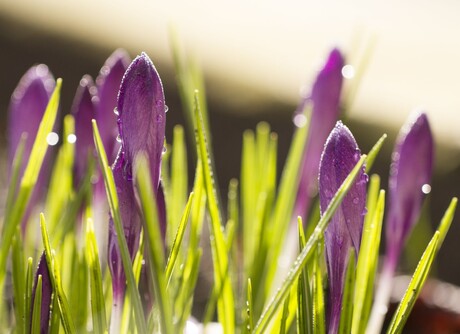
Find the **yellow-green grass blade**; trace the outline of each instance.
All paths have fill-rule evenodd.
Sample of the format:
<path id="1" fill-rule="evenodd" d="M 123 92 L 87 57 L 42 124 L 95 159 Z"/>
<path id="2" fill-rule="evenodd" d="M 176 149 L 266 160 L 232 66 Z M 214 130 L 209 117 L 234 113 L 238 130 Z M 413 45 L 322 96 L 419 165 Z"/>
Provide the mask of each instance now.
<path id="1" fill-rule="evenodd" d="M 34 301 L 32 317 L 32 322 L 31 333 L 34 334 L 40 334 L 41 332 L 41 312 L 42 290 L 42 275 L 38 275 L 37 283 L 36 284 Z"/>

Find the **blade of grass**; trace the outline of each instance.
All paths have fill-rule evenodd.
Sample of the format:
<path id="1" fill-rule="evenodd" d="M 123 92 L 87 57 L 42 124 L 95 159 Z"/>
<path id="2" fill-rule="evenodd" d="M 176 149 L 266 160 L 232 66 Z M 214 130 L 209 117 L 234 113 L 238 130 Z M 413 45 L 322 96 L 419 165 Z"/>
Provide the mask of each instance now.
<path id="1" fill-rule="evenodd" d="M 12 266 L 13 288 L 14 306 L 17 329 L 17 333 L 25 333 L 25 304 L 24 306 L 25 298 L 25 267 L 24 254 L 22 244 L 21 232 L 18 226 L 14 239 L 12 243 Z"/>
<path id="2" fill-rule="evenodd" d="M 27 333 L 27 332 L 31 327 L 31 318 L 32 302 L 33 280 L 33 260 L 30 256 L 27 261 L 27 266 L 25 288 L 25 301 L 24 305 L 25 327 L 26 331 L 23 333 Z"/>
<path id="3" fill-rule="evenodd" d="M 451 201 L 450 204 L 441 220 L 441 221 L 437 230 L 440 232 L 439 242 L 438 245 L 438 249 L 442 244 L 449 229 L 453 220 L 458 200 L 455 196 Z"/>
<path id="4" fill-rule="evenodd" d="M 246 323 L 246 332 L 250 333 L 254 327 L 253 308 L 253 307 L 252 286 L 250 277 L 249 279 L 248 277 L 247 286 L 247 292 L 246 313 L 246 318 L 247 316 Z"/>
<path id="5" fill-rule="evenodd" d="M 364 333 L 366 328 L 370 310 L 374 288 L 374 280 L 376 272 L 378 259 L 382 225 L 385 202 L 385 193 L 382 189 L 376 201 L 376 194 L 380 186 L 379 177 L 376 175 L 372 175 L 368 195 L 367 207 L 369 208 L 368 214 L 365 219 L 361 245 L 357 265 L 355 294 L 353 303 L 354 305 L 352 325 L 352 333 Z"/>
<path id="6" fill-rule="evenodd" d="M 175 237 L 173 242 L 170 254 L 168 258 L 165 273 L 166 281 L 168 287 L 171 280 L 173 270 L 176 264 L 176 260 L 177 260 L 182 242 L 189 218 L 192 205 L 193 197 L 193 192 L 191 192 L 184 211 Z"/>
<path id="7" fill-rule="evenodd" d="M 116 231 L 118 244 L 119 246 L 122 259 L 123 269 L 126 276 L 128 289 L 130 294 L 133 305 L 133 311 L 135 316 L 137 329 L 139 333 L 147 333 L 147 326 L 140 298 L 135 280 L 130 258 L 119 211 L 118 198 L 112 171 L 108 164 L 107 156 L 102 143 L 96 121 L 93 119 L 93 135 L 100 166 L 102 172 L 111 214 L 113 219 Z"/>
<path id="8" fill-rule="evenodd" d="M 62 324 L 64 328 L 65 333 L 75 333 L 76 331 L 75 327 L 71 314 L 67 299 L 62 289 L 59 271 L 58 264 L 54 257 L 54 251 L 51 250 L 45 219 L 42 212 L 40 215 L 40 226 L 42 235 L 42 239 L 45 250 L 45 254 L 47 265 L 49 269 L 51 282 L 52 283 L 53 293 L 57 299 Z"/>
<path id="9" fill-rule="evenodd" d="M 222 292 L 218 299 L 218 317 L 224 328 L 224 333 L 232 334 L 235 330 L 235 320 L 234 299 L 231 281 L 228 272 L 228 266 L 227 249 L 225 240 L 222 231 L 221 215 L 219 209 L 212 170 L 212 163 L 208 149 L 206 140 L 206 136 L 199 104 L 199 95 L 195 94 L 195 104 L 196 136 L 197 148 L 200 157 L 202 157 L 203 176 L 207 197 L 208 208 L 211 218 L 211 245 L 213 257 L 214 271 L 216 286 L 222 286 Z"/>
<path id="10" fill-rule="evenodd" d="M 273 264 L 278 262 L 278 259 L 283 243 L 278 240 L 284 240 L 289 223 L 292 217 L 292 212 L 294 205 L 297 192 L 292 190 L 298 188 L 299 176 L 299 171 L 301 167 L 302 159 L 302 154 L 308 133 L 308 127 L 306 123 L 304 126 L 296 128 L 282 174 L 278 192 L 275 203 L 273 204 L 274 208 L 273 213 L 270 219 L 268 233 L 265 233 L 264 244 L 270 251 L 265 265 L 266 270 L 261 274 L 265 276 L 264 296 L 268 296 L 272 288 L 272 283 L 276 272 L 278 268 Z M 304 112 L 307 113 L 311 110 L 311 105 L 307 105 Z"/>
<path id="11" fill-rule="evenodd" d="M 266 307 L 254 329 L 253 333 L 263 333 L 269 324 L 277 309 L 286 297 L 289 291 L 290 287 L 300 274 L 303 268 L 310 258 L 315 247 L 321 238 L 328 223 L 343 199 L 352 185 L 366 159 L 366 155 L 363 155 L 351 172 L 344 181 L 332 199 L 327 209 L 324 213 L 304 248 L 297 258 L 287 275 L 282 284 Z"/>
<path id="12" fill-rule="evenodd" d="M 148 254 L 147 258 L 149 262 L 149 268 L 153 279 L 156 303 L 158 304 L 158 309 L 161 325 L 161 332 L 166 334 L 170 333 L 174 333 L 173 327 L 172 308 L 169 301 L 169 295 L 166 289 L 166 281 L 164 271 L 165 265 L 164 261 L 163 242 L 161 234 L 155 197 L 152 187 L 151 177 L 149 172 L 147 159 L 144 155 L 139 155 L 135 162 L 136 185 L 145 222 L 144 226 L 146 238 L 146 250 Z"/>
<path id="13" fill-rule="evenodd" d="M 427 277 L 431 266 L 435 257 L 440 236 L 440 232 L 436 231 L 434 235 L 423 254 L 406 291 L 393 317 L 387 333 L 392 334 L 397 333 L 401 333 L 409 315 L 422 288 Z"/>
<path id="14" fill-rule="evenodd" d="M 25 144 L 27 137 L 27 133 L 23 133 L 14 156 L 11 171 L 10 181 L 8 187 L 8 192 L 6 201 L 5 212 L 5 217 L 8 217 L 12 209 L 14 199 L 18 188 L 19 174 L 20 169 L 22 162 Z"/>
<path id="15" fill-rule="evenodd" d="M 187 198 L 186 196 L 188 183 L 187 156 L 184 138 L 184 132 L 182 126 L 174 126 L 174 133 L 171 157 L 171 189 L 169 198 L 168 213 L 169 221 L 167 229 L 168 242 L 168 246 L 172 246 L 181 218 L 181 214 L 186 203 Z"/>
<path id="16" fill-rule="evenodd" d="M 353 308 L 353 298 L 356 278 L 355 274 L 356 264 L 356 259 L 353 248 L 350 251 L 346 274 L 344 284 L 344 288 L 342 302 L 342 306 L 340 318 L 339 330 L 339 334 L 347 334 L 351 333 L 352 324 Z"/>
<path id="17" fill-rule="evenodd" d="M 40 334 L 41 332 L 41 312 L 42 290 L 42 275 L 38 275 L 37 283 L 36 285 L 35 292 L 33 309 L 32 318 L 32 322 L 31 333 L 34 334 Z"/>
<path id="18" fill-rule="evenodd" d="M 369 173 L 375 161 L 375 160 L 379 153 L 387 137 L 387 134 L 383 134 L 369 152 L 368 154 L 368 158 L 366 164 L 366 173 Z"/>
<path id="19" fill-rule="evenodd" d="M 2 230 L 2 237 L 0 245 L 0 300 L 3 300 L 3 284 L 5 276 L 7 259 L 13 236 L 19 223 L 20 223 L 24 214 L 34 186 L 37 180 L 48 146 L 46 139 L 47 135 L 52 131 L 55 121 L 58 109 L 62 80 L 58 79 L 56 83 L 56 88 L 52 94 L 39 127 L 29 158 L 28 162 L 21 180 L 19 189 L 11 210 L 7 212 Z"/>
<path id="20" fill-rule="evenodd" d="M 103 294 L 102 277 L 99 259 L 99 254 L 92 220 L 88 218 L 86 229 L 86 245 L 85 250 L 86 260 L 88 267 L 90 279 L 91 305 L 93 329 L 95 333 L 104 333 L 108 331 L 107 318 L 106 320 L 105 299 Z"/>
<path id="21" fill-rule="evenodd" d="M 302 271 L 299 277 L 298 284 L 298 324 L 299 328 L 298 333 L 313 334 L 313 311 L 312 307 L 313 305 L 312 292 L 310 286 L 310 277 L 307 266 L 305 266 Z M 298 223 L 299 245 L 299 252 L 305 247 L 306 241 L 303 226 L 302 218 L 299 216 L 297 221 Z"/>
<path id="22" fill-rule="evenodd" d="M 316 253 L 313 259 L 313 323 L 314 333 L 318 334 L 322 334 L 326 333 L 325 322 L 325 307 L 324 302 L 323 279 L 319 264 L 319 260 L 323 258 L 322 245 L 318 245 L 316 248 Z"/>

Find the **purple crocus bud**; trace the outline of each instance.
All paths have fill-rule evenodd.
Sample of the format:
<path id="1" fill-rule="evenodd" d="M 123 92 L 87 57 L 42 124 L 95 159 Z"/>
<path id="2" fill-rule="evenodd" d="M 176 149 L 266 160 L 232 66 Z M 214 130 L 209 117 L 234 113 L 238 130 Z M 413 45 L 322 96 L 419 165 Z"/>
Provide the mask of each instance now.
<path id="1" fill-rule="evenodd" d="M 119 208 L 129 251 L 132 259 L 137 251 L 142 223 L 138 205 L 135 196 L 132 167 L 138 153 L 144 152 L 149 157 L 150 169 L 154 189 L 158 189 L 160 180 L 160 170 L 165 132 L 165 101 L 161 79 L 147 54 L 143 53 L 135 58 L 127 70 L 123 78 L 118 97 L 118 122 L 121 141 L 121 148 L 112 169 L 119 199 Z M 114 307 L 122 304 L 125 287 L 125 282 L 117 239 L 112 222 L 109 228 L 109 261 L 113 284 Z M 159 194 L 158 199 L 159 212 L 161 217 L 164 204 L 164 197 Z M 117 321 L 116 317 L 112 317 L 112 321 Z"/>
<path id="2" fill-rule="evenodd" d="M 40 64 L 29 69 L 21 79 L 18 85 L 12 95 L 9 107 L 8 136 L 8 160 L 11 164 L 23 133 L 27 134 L 19 177 L 23 175 L 25 169 L 29 158 L 38 129 L 46 108 L 50 97 L 54 89 L 55 81 L 47 66 Z M 50 168 L 49 157 L 45 158 L 35 186 L 29 202 L 28 208 L 23 220 L 24 224 L 27 220 L 29 215 L 43 193 L 46 186 Z M 9 165 L 9 174 L 11 174 L 11 165 Z"/>
<path id="3" fill-rule="evenodd" d="M 303 100 L 294 118 L 294 124 L 299 125 L 305 122 L 303 113 L 306 103 L 313 103 L 307 143 L 304 151 L 302 163 L 302 169 L 294 211 L 294 217 L 302 216 L 304 222 L 307 221 L 308 212 L 312 198 L 317 194 L 317 178 L 321 154 L 328 136 L 337 120 L 340 110 L 339 104 L 343 78 L 341 72 L 344 62 L 344 58 L 338 49 L 333 49 L 330 53 L 328 58 L 324 66 L 318 74 L 313 86 L 311 93 L 307 98 Z"/>
<path id="4" fill-rule="evenodd" d="M 87 171 L 88 165 L 88 159 L 94 150 L 94 144 L 91 133 L 92 127 L 91 122 L 95 115 L 96 103 L 95 105 L 96 93 L 96 88 L 91 77 L 89 75 L 85 75 L 80 81 L 73 103 L 71 111 L 75 118 L 75 134 L 77 139 L 75 145 L 75 152 L 74 169 L 75 173 L 74 180 L 75 185 L 79 185 L 83 179 Z"/>
<path id="5" fill-rule="evenodd" d="M 336 333 L 339 325 L 343 291 L 344 279 L 351 247 L 358 255 L 365 213 L 366 191 L 366 185 L 368 178 L 363 168 L 360 172 L 355 183 L 350 189 L 329 224 L 324 234 L 327 266 L 329 281 L 328 326 L 328 333 Z M 319 194 L 321 215 L 325 212 L 332 198 L 343 182 L 359 160 L 361 155 L 355 139 L 349 129 L 339 121 L 328 137 L 321 159 L 319 174 Z"/>
<path id="6" fill-rule="evenodd" d="M 109 163 L 113 163 L 121 145 L 116 140 L 118 133 L 117 117 L 114 112 L 117 105 L 117 99 L 121 81 L 131 61 L 125 50 L 121 49 L 117 49 L 106 61 L 101 70 L 96 80 L 99 102 L 95 115 L 104 147 L 108 157 Z"/>
<path id="7" fill-rule="evenodd" d="M 379 333 L 381 329 L 387 309 L 391 292 L 393 278 L 402 249 L 420 213 L 424 195 L 430 191 L 430 184 L 433 166 L 434 148 L 432 135 L 426 113 L 415 113 L 408 120 L 399 133 L 392 156 L 389 181 L 389 209 L 386 222 L 386 252 L 378 287 L 367 330 L 368 333 Z"/>
<path id="8" fill-rule="evenodd" d="M 37 283 L 40 274 L 42 278 L 42 295 L 41 306 L 40 333 L 47 334 L 48 332 L 50 317 L 51 306 L 52 296 L 53 291 L 48 266 L 46 261 L 45 252 L 43 252 L 40 259 L 34 281 L 34 285 L 32 293 L 31 304 L 31 310 L 30 314 L 32 320 L 33 314 L 33 307 L 36 293 Z M 32 321 L 29 322 L 32 324 Z"/>
<path id="9" fill-rule="evenodd" d="M 409 120 L 400 131 L 392 157 L 392 161 L 389 180 L 389 210 L 386 225 L 386 233 L 387 255 L 396 266 L 397 261 L 402 248 L 420 213 L 421 208 L 425 193 L 429 193 L 432 172 L 434 151 L 433 140 L 428 120 L 426 114 L 422 113 L 415 113 Z"/>

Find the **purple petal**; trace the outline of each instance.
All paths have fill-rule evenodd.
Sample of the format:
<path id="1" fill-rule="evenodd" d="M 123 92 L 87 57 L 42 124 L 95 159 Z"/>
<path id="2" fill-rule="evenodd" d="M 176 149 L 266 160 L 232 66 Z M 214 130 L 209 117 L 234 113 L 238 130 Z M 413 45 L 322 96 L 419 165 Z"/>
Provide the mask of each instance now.
<path id="1" fill-rule="evenodd" d="M 50 318 L 51 306 L 52 295 L 53 291 L 50 277 L 45 255 L 45 252 L 43 252 L 39 261 L 38 267 L 36 273 L 34 281 L 34 285 L 32 293 L 31 304 L 32 309 L 30 314 L 32 320 L 33 312 L 33 308 L 36 292 L 36 287 L 39 275 L 43 276 L 42 277 L 42 291 L 41 312 L 40 329 L 40 333 L 44 334 L 48 333 L 49 323 Z M 29 322 L 32 323 L 32 321 Z"/>
<path id="2" fill-rule="evenodd" d="M 139 245 L 140 232 L 142 227 L 141 220 L 137 206 L 132 180 L 126 175 L 127 171 L 123 166 L 126 166 L 123 153 L 120 153 L 113 168 L 113 172 L 119 203 L 119 208 L 125 236 L 127 242 L 128 250 L 133 260 Z M 109 242 L 108 246 L 109 266 L 112 276 L 114 295 L 123 296 L 125 288 L 125 277 L 115 228 L 112 219 L 110 219 L 109 228 Z"/>
<path id="3" fill-rule="evenodd" d="M 116 139 L 118 132 L 117 118 L 114 111 L 117 105 L 117 98 L 122 78 L 128 67 L 131 60 L 125 50 L 118 49 L 107 59 L 98 76 L 96 79 L 99 101 L 96 113 L 96 117 L 102 141 L 108 157 L 109 163 L 112 163 L 115 159 L 120 146 Z"/>
<path id="4" fill-rule="evenodd" d="M 386 226 L 387 243 L 387 247 L 390 257 L 396 262 L 406 239 L 412 228 L 416 222 L 420 212 L 424 194 L 421 187 L 430 184 L 433 166 L 434 149 L 432 136 L 428 120 L 426 114 L 422 113 L 415 113 L 408 121 L 401 130 L 398 137 L 392 157 L 389 182 L 389 209 L 388 218 Z"/>
<path id="5" fill-rule="evenodd" d="M 317 178 L 321 153 L 327 138 L 337 120 L 340 110 L 340 97 L 343 79 L 341 72 L 344 62 L 343 56 L 338 49 L 333 49 L 330 53 L 328 58 L 323 68 L 318 74 L 312 89 L 311 96 L 303 101 L 295 117 L 305 117 L 301 114 L 306 103 L 310 101 L 313 103 L 313 108 L 310 121 L 308 138 L 304 152 L 302 164 L 302 173 L 300 179 L 298 192 L 294 212 L 295 217 L 300 216 L 306 221 L 311 200 L 317 194 Z"/>
<path id="6" fill-rule="evenodd" d="M 123 149 L 126 158 L 129 163 L 133 163 L 136 155 L 142 151 L 146 153 L 149 159 L 152 182 L 153 189 L 157 189 L 159 183 L 161 160 L 163 149 L 165 133 L 165 101 L 162 84 L 159 76 L 153 64 L 148 56 L 144 52 L 140 56 L 136 57 L 129 67 L 123 78 L 118 98 L 119 126 L 119 131 L 121 136 Z"/>
<path id="7" fill-rule="evenodd" d="M 346 270 L 350 248 L 353 247 L 358 255 L 365 211 L 366 191 L 367 176 L 363 168 L 356 180 L 334 215 L 325 232 L 325 244 L 327 265 L 329 281 L 329 300 L 328 313 L 329 333 L 335 333 L 338 329 L 343 292 L 344 277 Z M 321 159 L 319 177 L 319 194 L 321 215 L 325 212 L 332 198 L 340 186 L 359 160 L 361 155 L 355 139 L 347 127 L 338 121 L 328 138 Z"/>
<path id="8" fill-rule="evenodd" d="M 87 171 L 88 165 L 88 160 L 94 149 L 94 145 L 92 137 L 92 127 L 91 122 L 95 115 L 95 108 L 96 88 L 91 77 L 86 74 L 81 80 L 75 96 L 71 111 L 75 118 L 75 133 L 77 140 L 75 146 L 75 160 L 74 164 L 75 176 L 75 184 L 79 185 Z"/>
<path id="9" fill-rule="evenodd" d="M 12 95 L 9 107 L 8 134 L 8 160 L 11 164 L 18 146 L 23 133 L 27 133 L 27 137 L 25 145 L 19 174 L 20 178 L 23 174 L 29 158 L 36 135 L 50 97 L 55 85 L 55 80 L 46 65 L 40 64 L 29 69 L 21 79 L 18 85 Z M 45 158 L 23 219 L 23 228 L 32 210 L 40 200 L 45 191 L 49 174 L 51 167 L 49 151 Z M 11 165 L 8 165 L 8 174 L 11 174 Z"/>

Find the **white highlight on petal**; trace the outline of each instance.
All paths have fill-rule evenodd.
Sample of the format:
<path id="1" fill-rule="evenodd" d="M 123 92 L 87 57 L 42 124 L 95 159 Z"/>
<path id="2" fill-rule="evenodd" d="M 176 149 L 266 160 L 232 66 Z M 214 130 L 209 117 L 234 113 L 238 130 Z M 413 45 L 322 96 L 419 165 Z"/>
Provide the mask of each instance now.
<path id="1" fill-rule="evenodd" d="M 55 146 L 59 141 L 59 136 L 58 134 L 54 132 L 51 132 L 47 135 L 46 140 L 49 146 Z"/>
<path id="2" fill-rule="evenodd" d="M 346 79 L 352 79 L 355 75 L 355 70 L 353 66 L 348 64 L 348 65 L 343 66 L 343 67 L 341 71 L 342 76 Z"/>

